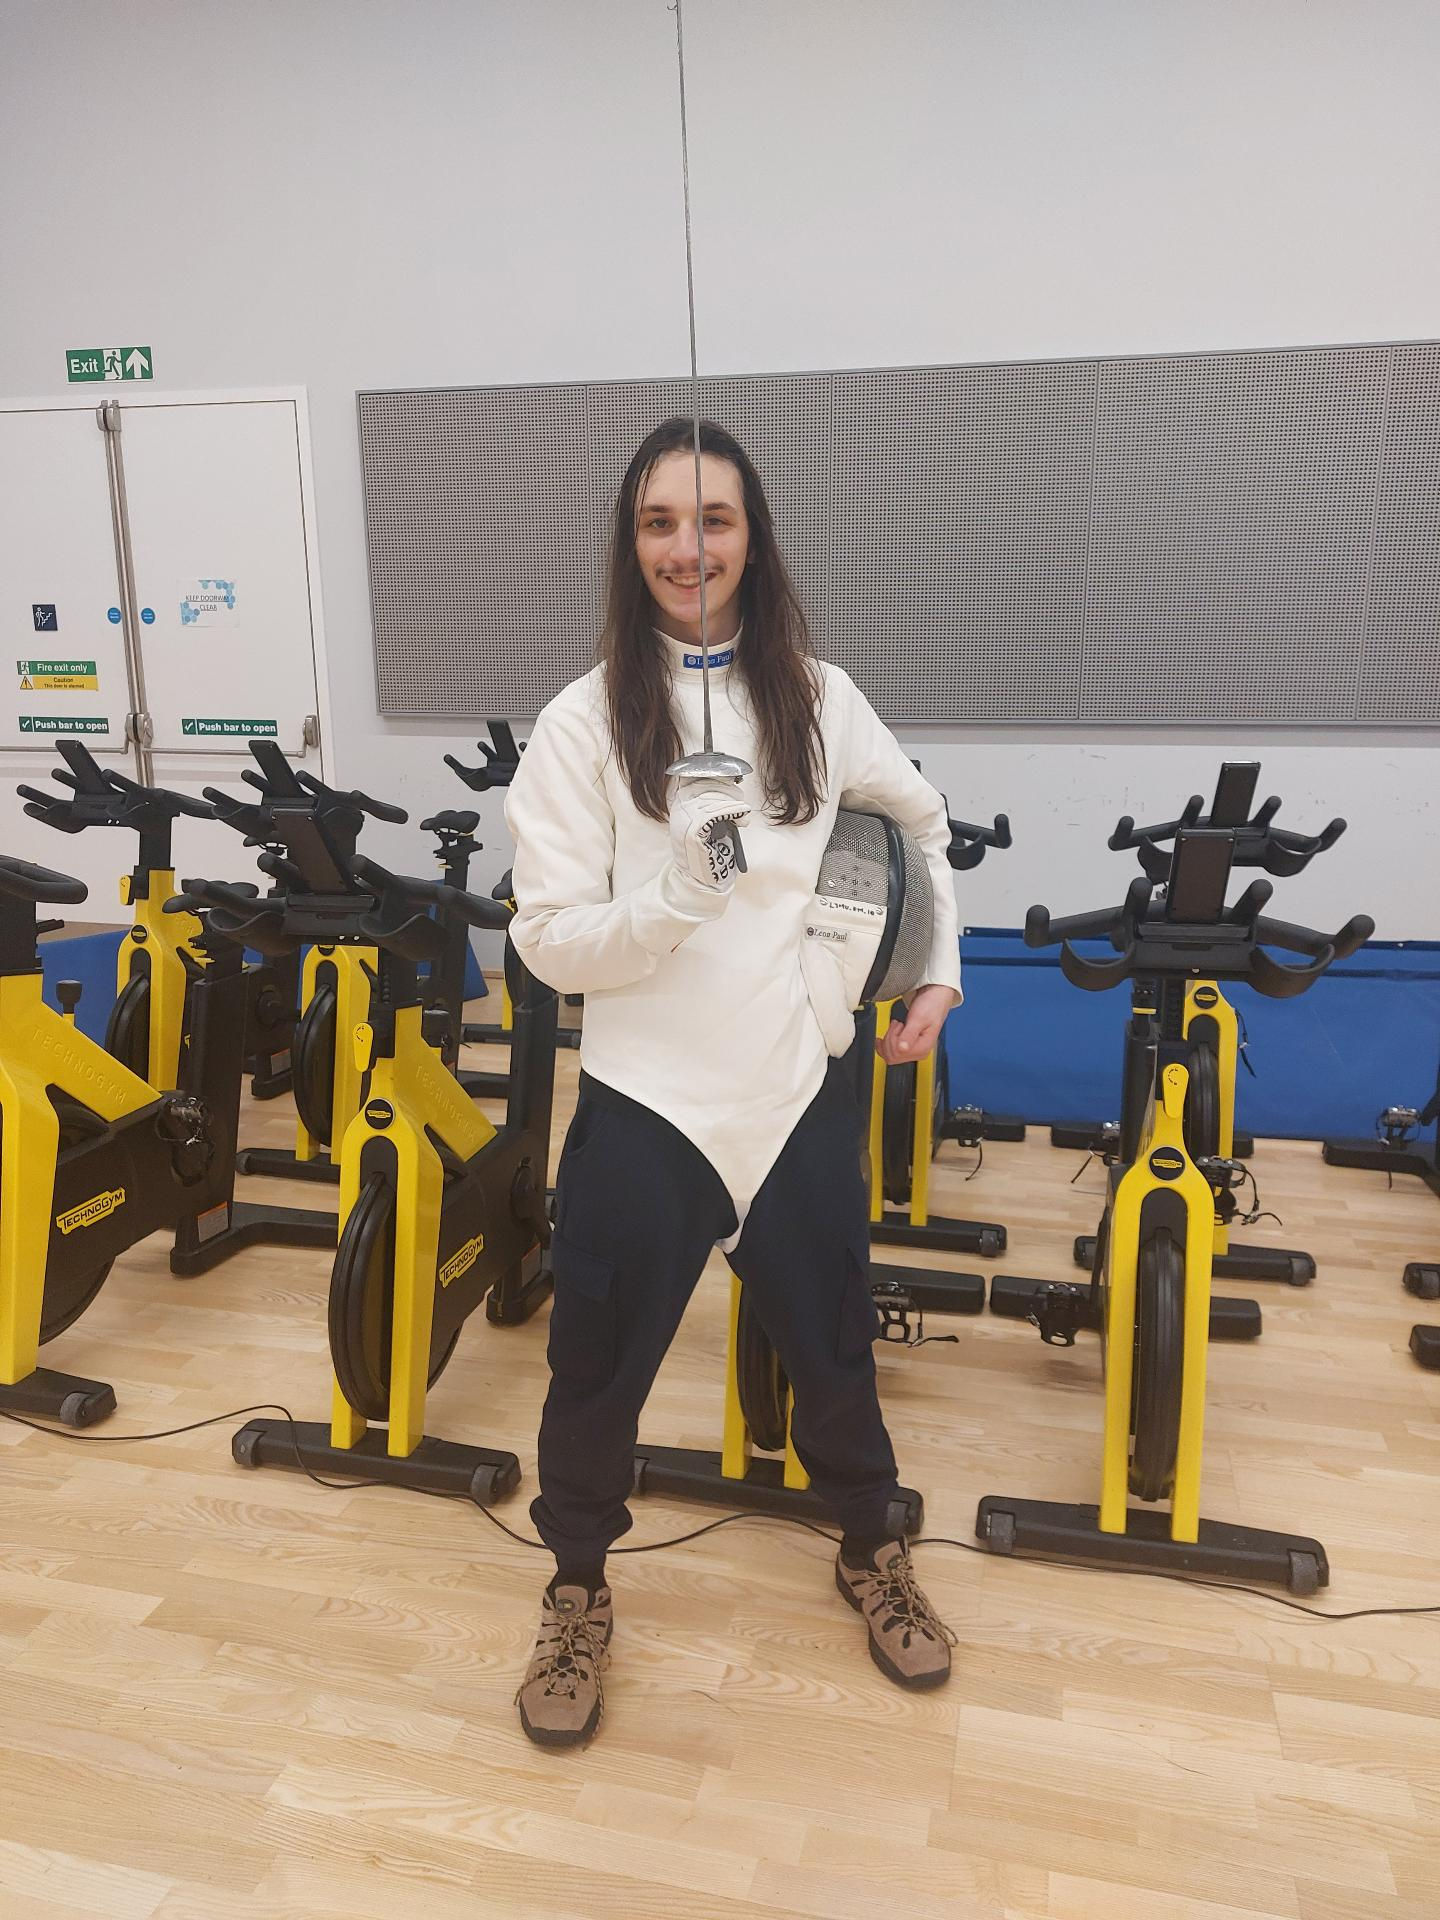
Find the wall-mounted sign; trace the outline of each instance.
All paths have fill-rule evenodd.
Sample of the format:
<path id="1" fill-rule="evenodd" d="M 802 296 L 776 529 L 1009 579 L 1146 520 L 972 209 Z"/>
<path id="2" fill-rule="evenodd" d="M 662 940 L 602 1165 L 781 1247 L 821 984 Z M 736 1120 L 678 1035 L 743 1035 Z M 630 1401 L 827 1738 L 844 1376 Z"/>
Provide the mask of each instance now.
<path id="1" fill-rule="evenodd" d="M 18 717 L 18 731 L 23 734 L 93 734 L 108 735 L 110 728 L 108 719 L 103 717 L 50 716 L 23 714 Z"/>
<path id="2" fill-rule="evenodd" d="M 182 628 L 224 626 L 233 627 L 237 624 L 235 583 L 231 579 L 203 578 L 181 584 L 179 593 L 180 619 Z"/>
<path id="3" fill-rule="evenodd" d="M 36 691 L 93 691 L 98 689 L 97 663 L 92 660 L 22 659 L 16 662 L 21 692 Z"/>
<path id="4" fill-rule="evenodd" d="M 194 718 L 184 717 L 181 722 L 182 735 L 186 737 L 257 738 L 276 738 L 278 733 L 277 722 L 272 720 L 213 718 Z"/>
<path id="5" fill-rule="evenodd" d="M 153 378 L 153 352 L 147 345 L 66 350 L 67 380 L 71 383 L 129 380 L 149 380 Z"/>

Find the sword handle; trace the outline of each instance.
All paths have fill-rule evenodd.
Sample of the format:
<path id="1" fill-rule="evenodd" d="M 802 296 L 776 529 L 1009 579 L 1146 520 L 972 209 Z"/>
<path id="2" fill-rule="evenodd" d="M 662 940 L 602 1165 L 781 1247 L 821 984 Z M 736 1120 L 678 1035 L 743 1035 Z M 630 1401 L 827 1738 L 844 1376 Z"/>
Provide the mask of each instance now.
<path id="1" fill-rule="evenodd" d="M 723 823 L 713 830 L 713 837 L 728 839 L 731 845 L 737 869 L 741 873 L 748 872 L 748 867 L 738 826 L 732 820 Z"/>

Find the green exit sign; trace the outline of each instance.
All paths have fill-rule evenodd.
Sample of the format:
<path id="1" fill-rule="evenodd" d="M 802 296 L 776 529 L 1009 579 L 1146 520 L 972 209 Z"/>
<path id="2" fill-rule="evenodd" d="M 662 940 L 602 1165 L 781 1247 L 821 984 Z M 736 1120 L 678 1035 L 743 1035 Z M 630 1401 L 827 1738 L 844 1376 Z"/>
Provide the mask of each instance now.
<path id="1" fill-rule="evenodd" d="M 153 378 L 153 352 L 147 345 L 66 350 L 67 379 L 71 383 L 129 380 L 149 380 Z"/>

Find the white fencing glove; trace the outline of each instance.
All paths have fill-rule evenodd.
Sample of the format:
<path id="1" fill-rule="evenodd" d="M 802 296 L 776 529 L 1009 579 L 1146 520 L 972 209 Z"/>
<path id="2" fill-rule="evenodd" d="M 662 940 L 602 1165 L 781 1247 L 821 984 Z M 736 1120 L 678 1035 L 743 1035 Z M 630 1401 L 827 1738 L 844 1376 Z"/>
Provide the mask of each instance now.
<path id="1" fill-rule="evenodd" d="M 737 831 L 749 820 L 751 810 L 735 781 L 720 778 L 678 779 L 670 807 L 669 824 L 672 853 L 677 865 L 699 884 L 714 892 L 729 893 L 733 888 L 737 868 L 732 838 L 717 831 L 724 823 L 733 822 Z"/>

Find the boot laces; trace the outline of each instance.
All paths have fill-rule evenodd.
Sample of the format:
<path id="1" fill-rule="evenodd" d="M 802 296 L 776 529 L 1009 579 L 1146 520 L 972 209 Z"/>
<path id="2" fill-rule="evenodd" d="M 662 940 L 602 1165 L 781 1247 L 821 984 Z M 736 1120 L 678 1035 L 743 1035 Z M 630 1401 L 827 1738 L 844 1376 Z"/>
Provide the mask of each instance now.
<path id="1" fill-rule="evenodd" d="M 538 1650 L 538 1665 L 517 1690 L 517 1698 L 527 1684 L 539 1679 L 547 1696 L 574 1700 L 582 1684 L 593 1678 L 601 1716 L 604 1712 L 604 1690 L 601 1676 L 607 1652 L 602 1629 L 587 1610 L 557 1615 L 542 1630 L 542 1648 Z"/>
<path id="2" fill-rule="evenodd" d="M 879 1607 L 889 1611 L 883 1627 L 900 1627 L 908 1632 L 917 1630 L 934 1636 L 950 1647 L 957 1645 L 957 1636 L 938 1616 L 917 1581 L 912 1561 L 907 1553 L 896 1558 L 887 1569 L 877 1571 L 875 1577 L 880 1590 Z"/>

